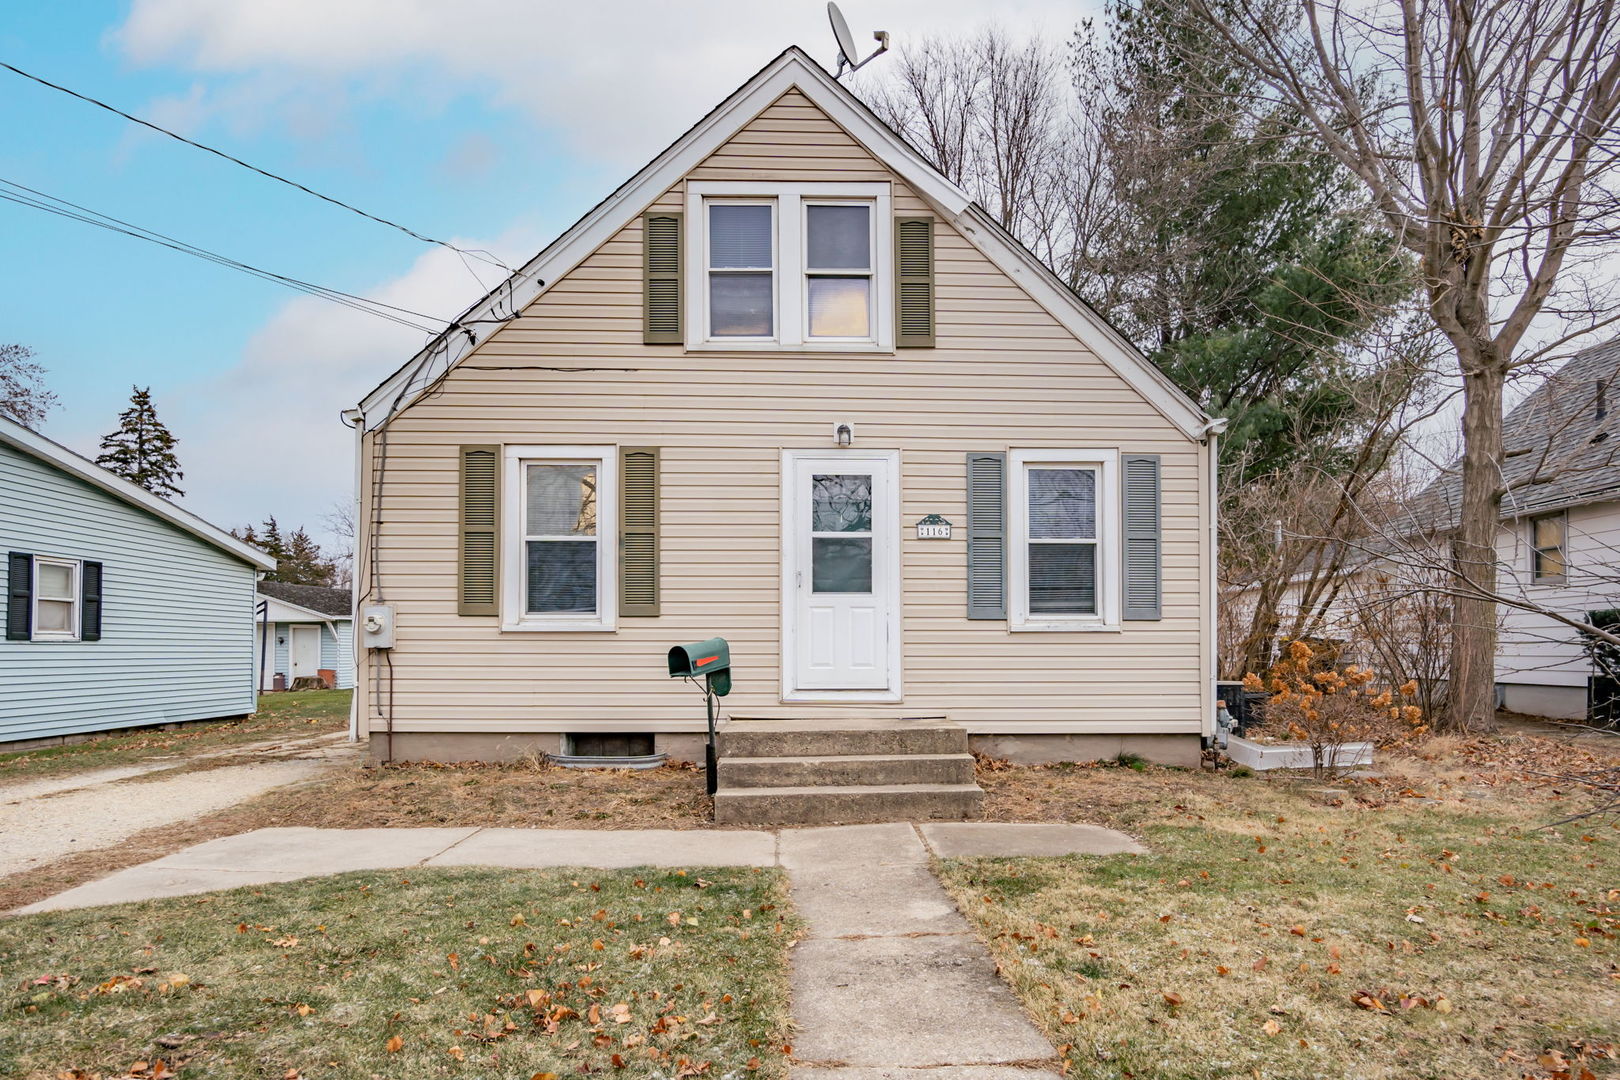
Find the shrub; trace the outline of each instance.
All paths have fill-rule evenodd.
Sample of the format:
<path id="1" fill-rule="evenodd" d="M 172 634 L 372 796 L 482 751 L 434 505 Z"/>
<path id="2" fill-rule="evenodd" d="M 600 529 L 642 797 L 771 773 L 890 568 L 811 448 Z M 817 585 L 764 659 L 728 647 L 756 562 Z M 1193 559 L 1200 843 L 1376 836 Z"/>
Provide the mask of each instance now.
<path id="1" fill-rule="evenodd" d="M 1314 773 L 1320 776 L 1338 767 L 1339 746 L 1353 742 L 1370 742 L 1383 746 L 1427 732 L 1423 711 L 1413 701 L 1419 689 L 1414 679 L 1398 687 L 1380 686 L 1374 672 L 1354 665 L 1322 668 L 1315 652 L 1307 642 L 1293 641 L 1285 651 L 1285 656 L 1262 677 L 1252 672 L 1244 678 L 1245 689 L 1270 692 L 1264 709 L 1265 727 L 1311 746 Z"/>

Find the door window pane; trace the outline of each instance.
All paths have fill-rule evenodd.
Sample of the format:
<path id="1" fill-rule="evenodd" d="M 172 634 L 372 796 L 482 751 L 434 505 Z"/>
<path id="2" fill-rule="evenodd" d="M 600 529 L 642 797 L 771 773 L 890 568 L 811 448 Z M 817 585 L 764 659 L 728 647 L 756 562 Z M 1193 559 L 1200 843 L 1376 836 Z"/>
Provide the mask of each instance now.
<path id="1" fill-rule="evenodd" d="M 812 542 L 812 591 L 818 593 L 870 593 L 872 589 L 872 539 L 868 537 L 813 537 Z"/>
<path id="2" fill-rule="evenodd" d="M 808 280 L 809 335 L 815 337 L 870 337 L 869 301 L 870 279 L 865 277 L 811 276 Z"/>
<path id="3" fill-rule="evenodd" d="M 772 236 L 772 208 L 768 205 L 743 205 L 716 203 L 709 206 L 709 268 L 770 268 L 774 266 Z"/>
<path id="4" fill-rule="evenodd" d="M 1029 612 L 1047 614 L 1092 615 L 1097 613 L 1096 588 L 1096 544 L 1060 544 L 1028 544 L 1029 588 Z"/>
<path id="5" fill-rule="evenodd" d="M 872 528 L 871 474 L 817 475 L 812 477 L 811 500 L 811 531 L 815 533 L 838 532 L 870 532 Z"/>
<path id="6" fill-rule="evenodd" d="M 61 599 L 72 599 L 72 568 L 64 565 L 41 562 L 37 564 L 38 578 L 37 588 L 40 596 Z"/>
<path id="7" fill-rule="evenodd" d="M 527 511 L 526 534 L 532 536 L 596 535 L 597 527 L 597 466 L 585 464 L 534 464 L 526 467 L 527 491 Z"/>
<path id="8" fill-rule="evenodd" d="M 726 273 L 710 275 L 710 336 L 771 337 L 774 332 L 773 320 L 772 277 L 771 273 Z"/>
<path id="9" fill-rule="evenodd" d="M 531 613 L 596 612 L 597 578 L 597 543 L 593 541 L 528 541 L 527 549 L 526 612 Z"/>
<path id="10" fill-rule="evenodd" d="M 1096 539 L 1096 475 L 1094 470 L 1075 468 L 1054 468 L 1050 469 L 1032 469 L 1028 472 L 1029 534 L 1030 539 Z"/>
<path id="11" fill-rule="evenodd" d="M 806 208 L 807 224 L 807 267 L 814 269 L 853 269 L 866 270 L 871 268 L 870 207 L 861 205 L 810 205 Z"/>

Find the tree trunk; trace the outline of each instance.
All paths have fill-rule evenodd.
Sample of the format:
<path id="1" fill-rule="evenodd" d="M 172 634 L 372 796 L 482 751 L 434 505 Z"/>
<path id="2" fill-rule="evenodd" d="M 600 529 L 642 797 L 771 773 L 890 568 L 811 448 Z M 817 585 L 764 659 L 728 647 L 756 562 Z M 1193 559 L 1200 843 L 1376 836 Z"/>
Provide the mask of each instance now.
<path id="1" fill-rule="evenodd" d="M 1482 351 L 1460 349 L 1464 375 L 1463 450 L 1459 516 L 1452 544 L 1453 569 L 1459 594 L 1454 601 L 1451 637 L 1452 671 L 1446 729 L 1456 732 L 1476 730 L 1491 719 L 1495 712 L 1494 673 L 1497 616 L 1496 605 L 1488 596 L 1497 588 L 1496 541 L 1500 505 L 1504 367 Z"/>

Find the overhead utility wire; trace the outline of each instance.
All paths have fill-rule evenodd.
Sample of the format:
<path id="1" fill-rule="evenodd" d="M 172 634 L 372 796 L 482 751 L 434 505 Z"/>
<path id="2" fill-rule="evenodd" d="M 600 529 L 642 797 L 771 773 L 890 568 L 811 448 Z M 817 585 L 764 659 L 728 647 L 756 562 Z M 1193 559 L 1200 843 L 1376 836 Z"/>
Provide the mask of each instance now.
<path id="1" fill-rule="evenodd" d="M 306 293 L 429 334 L 438 334 L 445 319 L 323 286 L 263 269 L 166 235 L 0 177 L 0 187 L 13 190 L 0 190 L 0 199 L 47 212 L 134 238 L 140 239 Z M 420 319 L 434 325 L 424 325 L 412 319 Z"/>
<path id="2" fill-rule="evenodd" d="M 149 121 L 133 115 L 98 99 L 30 73 L 1 60 L 0 67 L 39 84 L 68 95 L 117 115 L 129 121 L 203 151 L 207 152 L 271 180 L 284 184 L 370 220 L 395 229 L 423 242 L 436 245 L 461 255 L 469 255 L 512 274 L 517 271 L 484 249 L 464 249 L 448 242 L 421 234 L 401 224 L 368 212 L 346 202 L 314 190 L 301 183 L 268 171 L 227 153 L 189 138 Z"/>

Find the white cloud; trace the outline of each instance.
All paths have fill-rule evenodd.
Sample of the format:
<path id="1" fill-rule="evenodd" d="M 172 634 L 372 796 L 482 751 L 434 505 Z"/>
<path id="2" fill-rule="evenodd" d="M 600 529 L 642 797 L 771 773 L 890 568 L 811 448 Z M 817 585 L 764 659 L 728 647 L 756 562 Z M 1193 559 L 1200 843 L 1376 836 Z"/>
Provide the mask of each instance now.
<path id="1" fill-rule="evenodd" d="M 313 534 L 322 534 L 321 517 L 353 488 L 353 436 L 339 416 L 422 346 L 425 335 L 310 296 L 290 300 L 246 343 L 239 362 L 219 375 L 168 391 L 159 407 L 179 439 L 187 507 L 221 526 L 241 525 L 274 513 L 284 525 L 307 525 Z M 429 314 L 455 315 L 485 292 L 452 251 L 437 248 L 423 255 L 400 277 L 360 291 L 376 300 Z M 531 254 L 538 246 L 534 236 L 513 231 L 492 242 L 457 239 L 459 247 L 487 248 L 510 260 Z"/>
<path id="2" fill-rule="evenodd" d="M 358 82 L 371 94 L 447 95 L 465 91 L 486 92 L 495 104 L 520 110 L 600 160 L 638 163 L 655 153 L 783 48 L 797 43 L 829 66 L 836 55 L 821 3 L 730 0 L 678 3 L 648 0 L 632 3 L 524 3 L 502 0 L 283 0 L 258 4 L 222 4 L 214 0 L 136 0 L 114 39 L 127 57 L 139 64 L 177 63 L 224 80 L 272 78 L 299 100 Z M 860 46 L 867 48 L 872 28 L 892 31 L 896 46 L 926 35 L 966 31 L 992 19 L 1014 31 L 1039 26 L 1060 35 L 1095 6 L 1066 0 L 1033 0 L 988 11 L 979 0 L 852 0 L 844 6 Z M 227 95 L 215 104 L 222 111 L 233 107 Z"/>

